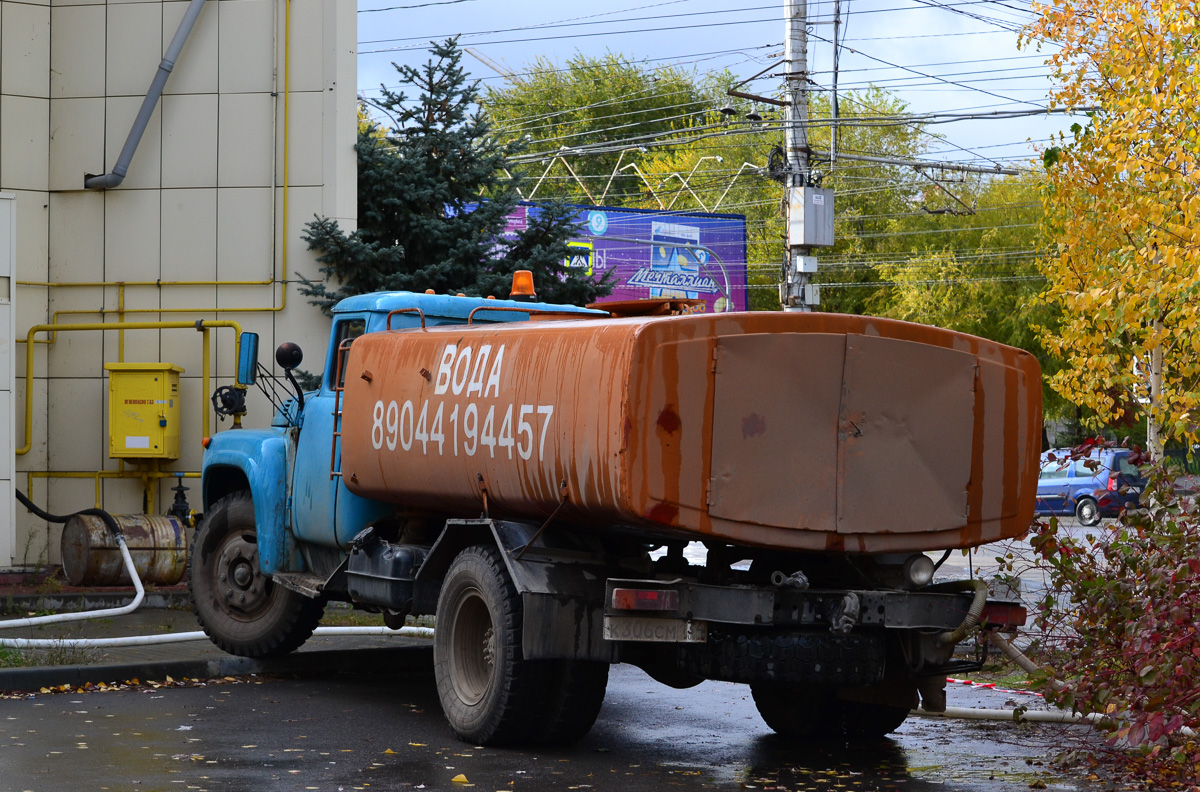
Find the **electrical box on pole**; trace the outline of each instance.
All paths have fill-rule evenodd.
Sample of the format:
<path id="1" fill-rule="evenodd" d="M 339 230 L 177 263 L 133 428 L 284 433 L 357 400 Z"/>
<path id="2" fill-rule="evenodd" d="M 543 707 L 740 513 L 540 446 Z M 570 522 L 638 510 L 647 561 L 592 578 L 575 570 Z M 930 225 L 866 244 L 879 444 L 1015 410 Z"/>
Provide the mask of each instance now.
<path id="1" fill-rule="evenodd" d="M 805 186 L 788 188 L 788 236 L 787 241 L 789 248 L 800 247 L 829 247 L 834 245 L 834 193 L 833 189 Z"/>

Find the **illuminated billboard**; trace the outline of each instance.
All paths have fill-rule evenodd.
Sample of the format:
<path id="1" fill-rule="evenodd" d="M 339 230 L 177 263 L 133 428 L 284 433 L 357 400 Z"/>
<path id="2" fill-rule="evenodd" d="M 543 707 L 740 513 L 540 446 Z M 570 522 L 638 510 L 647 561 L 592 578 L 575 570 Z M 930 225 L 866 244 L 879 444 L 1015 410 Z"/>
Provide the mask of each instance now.
<path id="1" fill-rule="evenodd" d="M 741 311 L 748 309 L 746 257 L 746 223 L 744 215 L 578 206 L 579 234 L 570 243 L 566 266 L 583 270 L 598 280 L 613 271 L 614 292 L 600 301 L 644 299 L 654 297 L 683 297 L 703 300 L 706 312 Z M 521 205 L 509 217 L 508 232 L 524 228 L 529 218 L 539 212 L 537 205 Z"/>

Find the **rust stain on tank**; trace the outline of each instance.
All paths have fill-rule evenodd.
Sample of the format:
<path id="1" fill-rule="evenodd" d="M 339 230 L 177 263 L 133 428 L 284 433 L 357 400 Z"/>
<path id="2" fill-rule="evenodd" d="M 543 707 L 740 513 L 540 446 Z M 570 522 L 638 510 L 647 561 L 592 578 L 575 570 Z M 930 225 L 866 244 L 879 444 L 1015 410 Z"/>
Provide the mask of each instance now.
<path id="1" fill-rule="evenodd" d="M 839 534 L 831 533 L 827 535 L 824 549 L 829 552 L 843 552 L 845 549 L 845 537 Z"/>
<path id="2" fill-rule="evenodd" d="M 767 430 L 765 417 L 756 413 L 752 413 L 742 419 L 742 435 L 744 439 L 761 435 Z"/>
<path id="3" fill-rule="evenodd" d="M 661 503 L 656 505 L 648 512 L 646 516 L 648 520 L 666 525 L 674 525 L 678 516 L 679 511 L 677 507 Z"/>
<path id="4" fill-rule="evenodd" d="M 967 525 L 963 530 L 963 538 L 966 543 L 975 544 L 979 542 L 982 530 L 981 520 L 983 512 L 983 488 L 975 483 L 983 481 L 984 475 L 983 466 L 986 459 L 985 439 L 987 396 L 977 373 L 974 412 L 973 434 L 972 438 L 973 446 L 969 485 L 966 493 Z"/>
<path id="5" fill-rule="evenodd" d="M 675 434 L 679 432 L 681 425 L 681 420 L 675 409 L 675 405 L 669 404 L 658 414 L 657 426 L 668 434 Z"/>
<path id="6" fill-rule="evenodd" d="M 679 346 L 675 344 L 665 344 L 661 346 L 660 369 L 657 375 L 662 387 L 662 395 L 665 406 L 661 412 L 659 426 L 663 431 L 658 432 L 661 480 L 660 492 L 656 497 L 666 504 L 670 504 L 673 512 L 670 523 L 677 521 L 684 462 L 682 453 L 680 431 L 683 422 L 678 414 L 680 400 L 681 372 L 678 357 Z M 663 413 L 675 416 L 676 424 L 673 431 L 666 431 L 661 422 Z"/>

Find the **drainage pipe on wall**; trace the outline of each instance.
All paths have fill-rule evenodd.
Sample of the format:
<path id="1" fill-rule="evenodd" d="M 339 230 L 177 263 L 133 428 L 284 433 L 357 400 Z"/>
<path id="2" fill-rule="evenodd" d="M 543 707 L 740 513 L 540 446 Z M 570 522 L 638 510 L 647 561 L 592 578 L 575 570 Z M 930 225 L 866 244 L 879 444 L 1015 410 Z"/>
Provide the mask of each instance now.
<path id="1" fill-rule="evenodd" d="M 85 174 L 85 189 L 102 189 L 115 188 L 123 182 L 129 166 L 173 68 L 207 0 L 191 0 L 182 20 L 160 63 L 116 162 L 111 171 L 103 175 Z"/>

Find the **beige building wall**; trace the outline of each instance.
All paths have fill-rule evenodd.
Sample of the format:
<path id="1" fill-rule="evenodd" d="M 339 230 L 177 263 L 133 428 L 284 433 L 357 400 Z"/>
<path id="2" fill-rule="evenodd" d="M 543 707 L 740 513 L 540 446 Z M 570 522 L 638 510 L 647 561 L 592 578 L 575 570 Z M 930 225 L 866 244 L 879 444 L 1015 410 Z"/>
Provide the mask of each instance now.
<path id="1" fill-rule="evenodd" d="M 297 292 L 297 276 L 320 277 L 302 236 L 304 224 L 318 214 L 335 218 L 347 229 L 355 226 L 355 4 L 341 0 L 207 0 L 122 183 L 106 192 L 84 189 L 85 174 L 102 174 L 112 169 L 148 87 L 189 3 L 184 0 L 0 0 L 0 190 L 17 194 L 17 338 L 36 324 L 232 320 L 261 335 L 261 360 L 273 365 L 273 347 L 286 339 L 302 344 L 308 369 L 320 369 L 329 322 Z M 213 432 L 230 427 L 217 421 L 202 387 L 202 333 L 184 329 L 41 333 L 35 337 L 32 388 L 33 434 L 25 437 L 26 343 L 16 348 L 16 443 L 30 446 L 17 460 L 17 486 L 50 511 L 64 514 L 99 503 L 114 514 L 143 511 L 143 481 L 118 477 L 140 467 L 108 456 L 108 389 L 105 362 L 173 362 L 186 370 L 181 379 L 181 459 L 160 464 L 163 471 L 198 473 L 201 464 L 202 414 L 207 408 Z M 0 527 L 12 534 L 13 558 L 0 558 L 0 567 L 58 563 L 58 530 L 18 508 L 17 525 Z M 219 328 L 211 332 L 212 387 L 230 383 L 234 368 L 234 331 Z M 252 390 L 247 426 L 266 426 L 272 408 Z M 170 504 L 174 480 L 154 486 L 158 513 Z M 194 508 L 199 502 L 198 479 L 189 481 Z"/>

